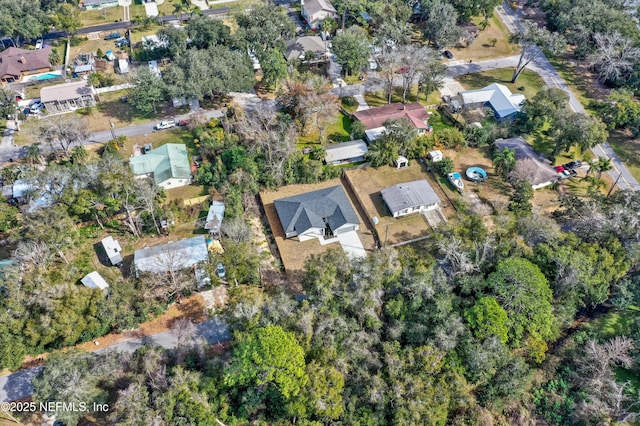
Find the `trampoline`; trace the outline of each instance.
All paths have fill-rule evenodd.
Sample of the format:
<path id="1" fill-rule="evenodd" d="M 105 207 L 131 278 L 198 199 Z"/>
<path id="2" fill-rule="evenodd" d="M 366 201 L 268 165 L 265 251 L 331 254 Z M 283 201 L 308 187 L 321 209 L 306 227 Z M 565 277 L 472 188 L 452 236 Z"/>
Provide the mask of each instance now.
<path id="1" fill-rule="evenodd" d="M 474 182 L 481 182 L 487 179 L 487 174 L 485 170 L 480 167 L 473 166 L 475 167 L 471 167 L 466 170 L 466 175 L 468 179 Z"/>

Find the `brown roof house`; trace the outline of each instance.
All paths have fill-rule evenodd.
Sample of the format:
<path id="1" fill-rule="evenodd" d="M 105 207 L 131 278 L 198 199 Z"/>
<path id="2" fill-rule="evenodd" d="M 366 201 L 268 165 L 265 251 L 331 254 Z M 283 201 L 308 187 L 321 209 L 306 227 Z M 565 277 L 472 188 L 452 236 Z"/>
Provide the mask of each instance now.
<path id="1" fill-rule="evenodd" d="M 69 83 L 45 87 L 41 89 L 40 94 L 41 102 L 44 103 L 47 113 L 52 114 L 70 112 L 80 108 L 90 107 L 96 104 L 95 95 L 95 90 L 87 81 L 80 81 Z"/>
<path id="2" fill-rule="evenodd" d="M 318 30 L 325 19 L 337 19 L 337 12 L 336 10 L 329 0 L 301 0 L 301 14 L 312 30 Z"/>
<path id="3" fill-rule="evenodd" d="M 318 36 L 300 36 L 286 42 L 286 48 L 284 54 L 287 61 L 297 60 L 295 59 L 305 60 L 306 52 L 312 52 L 316 55 L 310 62 L 317 62 L 328 61 L 329 57 L 329 50 L 326 43 Z"/>
<path id="4" fill-rule="evenodd" d="M 385 128 L 383 123 L 390 119 L 406 119 L 417 129 L 420 134 L 424 133 L 429 129 L 428 122 L 429 115 L 425 109 L 421 104 L 416 102 L 408 104 L 396 103 L 372 108 L 355 112 L 354 117 L 364 124 L 366 131 L 366 137 L 368 142 L 372 142 L 381 136 L 384 132 Z"/>
<path id="5" fill-rule="evenodd" d="M 38 73 L 46 72 L 51 70 L 51 65 L 49 58 L 51 51 L 51 47 L 46 47 L 36 50 L 29 50 L 13 47 L 0 52 L 0 82 L 5 83 L 9 83 L 19 81 L 23 76 Z"/>

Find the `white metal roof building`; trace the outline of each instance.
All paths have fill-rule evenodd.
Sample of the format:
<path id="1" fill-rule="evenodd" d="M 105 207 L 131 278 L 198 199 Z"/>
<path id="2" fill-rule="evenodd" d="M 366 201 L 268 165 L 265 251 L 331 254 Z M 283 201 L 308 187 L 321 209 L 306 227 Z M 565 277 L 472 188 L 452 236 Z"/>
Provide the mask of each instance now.
<path id="1" fill-rule="evenodd" d="M 85 286 L 92 289 L 98 289 L 105 290 L 109 288 L 108 283 L 104 279 L 97 271 L 93 271 L 85 276 L 85 277 L 81 279 L 81 283 Z"/>
<path id="2" fill-rule="evenodd" d="M 108 236 L 101 240 L 101 242 L 111 264 L 115 266 L 120 264 L 124 261 L 121 256 L 122 249 L 118 241 L 114 240 L 112 236 Z"/>
<path id="3" fill-rule="evenodd" d="M 200 235 L 195 237 L 134 251 L 134 262 L 137 274 L 141 272 L 162 273 L 184 269 L 191 267 L 201 262 L 205 262 L 209 260 L 206 240 L 204 235 Z"/>
<path id="4" fill-rule="evenodd" d="M 505 85 L 494 83 L 482 89 L 463 91 L 459 93 L 465 106 L 476 104 L 480 104 L 490 106 L 494 111 L 497 118 L 502 119 L 513 115 L 520 111 L 522 103 L 526 100 L 524 94 L 513 94 Z"/>
<path id="5" fill-rule="evenodd" d="M 220 233 L 222 223 L 224 218 L 225 206 L 224 202 L 217 201 L 213 201 L 209 209 L 205 223 L 204 228 L 212 234 L 216 234 Z"/>
<path id="6" fill-rule="evenodd" d="M 338 165 L 340 164 L 360 162 L 364 161 L 368 150 L 367 144 L 361 139 L 329 145 L 324 148 L 326 152 L 325 160 L 326 164 Z"/>
<path id="7" fill-rule="evenodd" d="M 385 203 L 394 217 L 398 217 L 413 213 L 437 208 L 440 202 L 439 198 L 430 185 L 425 179 L 402 183 L 381 190 L 381 195 Z"/>

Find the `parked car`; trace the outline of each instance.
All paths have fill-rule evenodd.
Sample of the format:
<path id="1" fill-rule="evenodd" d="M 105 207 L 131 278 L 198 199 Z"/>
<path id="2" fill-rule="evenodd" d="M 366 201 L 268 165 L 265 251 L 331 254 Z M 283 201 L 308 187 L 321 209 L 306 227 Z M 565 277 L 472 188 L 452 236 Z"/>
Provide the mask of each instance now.
<path id="1" fill-rule="evenodd" d="M 118 39 L 122 37 L 120 33 L 116 32 L 110 34 L 105 37 L 105 40 L 114 40 Z"/>
<path id="2" fill-rule="evenodd" d="M 145 144 L 144 147 L 143 152 L 144 154 L 148 154 L 151 151 L 152 147 L 151 149 L 151 144 Z"/>
<path id="3" fill-rule="evenodd" d="M 173 128 L 177 125 L 176 124 L 174 120 L 166 120 L 158 123 L 157 124 L 155 127 L 156 130 L 161 130 Z"/>
<path id="4" fill-rule="evenodd" d="M 44 106 L 43 102 L 37 101 L 28 107 L 32 108 L 30 109 L 33 110 L 39 110 L 43 108 Z"/>
<path id="5" fill-rule="evenodd" d="M 35 44 L 35 50 L 38 50 L 43 48 L 44 44 L 43 39 L 38 39 Z"/>
<path id="6" fill-rule="evenodd" d="M 188 126 L 191 122 L 191 120 L 189 119 L 182 119 L 184 120 L 180 120 L 177 122 L 177 126 L 182 126 L 180 127 Z"/>
<path id="7" fill-rule="evenodd" d="M 223 264 L 219 262 L 216 267 L 215 272 L 216 276 L 217 276 L 222 279 L 224 279 L 226 276 L 226 270 Z"/>
<path id="8" fill-rule="evenodd" d="M 446 58 L 449 59 L 453 59 L 454 57 L 454 56 L 451 51 L 447 50 L 446 49 L 443 53 Z"/>
<path id="9" fill-rule="evenodd" d="M 573 170 L 582 166 L 582 161 L 578 160 L 574 161 L 572 161 L 563 165 L 564 168 L 566 169 Z"/>
<path id="10" fill-rule="evenodd" d="M 129 46 L 129 41 L 125 38 L 120 38 L 122 39 L 118 39 L 115 43 L 116 47 L 121 48 L 125 46 Z"/>

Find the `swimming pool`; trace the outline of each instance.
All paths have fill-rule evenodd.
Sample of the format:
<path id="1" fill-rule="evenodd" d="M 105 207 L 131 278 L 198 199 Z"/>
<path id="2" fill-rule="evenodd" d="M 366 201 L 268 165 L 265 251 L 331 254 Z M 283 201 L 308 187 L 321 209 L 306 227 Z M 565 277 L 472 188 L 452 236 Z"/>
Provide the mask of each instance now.
<path id="1" fill-rule="evenodd" d="M 487 177 L 487 174 L 485 170 L 480 167 L 475 166 L 467 169 L 465 173 L 468 179 L 475 182 L 480 182 L 484 181 Z"/>
<path id="2" fill-rule="evenodd" d="M 48 72 L 46 73 L 38 74 L 26 76 L 23 79 L 23 81 L 41 81 L 56 78 L 61 77 L 61 72 Z"/>

